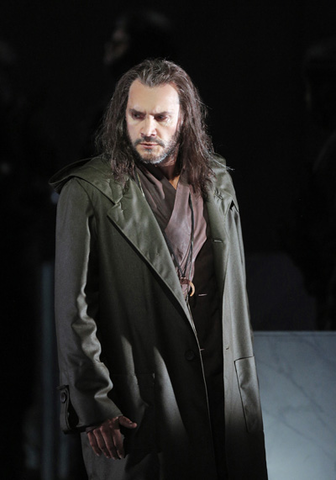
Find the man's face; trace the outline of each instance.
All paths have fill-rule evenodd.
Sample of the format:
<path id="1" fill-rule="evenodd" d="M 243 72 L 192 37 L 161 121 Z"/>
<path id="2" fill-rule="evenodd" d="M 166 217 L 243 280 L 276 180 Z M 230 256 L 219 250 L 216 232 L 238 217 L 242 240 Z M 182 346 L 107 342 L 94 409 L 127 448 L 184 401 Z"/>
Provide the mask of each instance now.
<path id="1" fill-rule="evenodd" d="M 128 133 L 132 146 L 138 157 L 144 163 L 168 165 L 175 163 L 179 145 L 179 133 L 180 107 L 178 94 L 176 90 L 171 84 L 167 84 L 153 88 L 143 85 L 140 81 L 136 80 L 131 84 L 126 111 L 126 120 Z"/>

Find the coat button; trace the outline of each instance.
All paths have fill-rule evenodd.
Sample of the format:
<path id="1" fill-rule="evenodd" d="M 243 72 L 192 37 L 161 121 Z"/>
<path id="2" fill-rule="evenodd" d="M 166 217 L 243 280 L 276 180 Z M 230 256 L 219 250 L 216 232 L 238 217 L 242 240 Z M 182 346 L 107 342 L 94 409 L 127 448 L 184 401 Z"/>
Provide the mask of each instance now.
<path id="1" fill-rule="evenodd" d="M 60 399 L 61 403 L 66 403 L 67 399 L 67 393 L 64 391 L 63 390 L 60 394 Z"/>
<path id="2" fill-rule="evenodd" d="M 185 358 L 189 361 L 193 360 L 195 357 L 195 353 L 191 350 L 187 350 L 185 353 Z"/>

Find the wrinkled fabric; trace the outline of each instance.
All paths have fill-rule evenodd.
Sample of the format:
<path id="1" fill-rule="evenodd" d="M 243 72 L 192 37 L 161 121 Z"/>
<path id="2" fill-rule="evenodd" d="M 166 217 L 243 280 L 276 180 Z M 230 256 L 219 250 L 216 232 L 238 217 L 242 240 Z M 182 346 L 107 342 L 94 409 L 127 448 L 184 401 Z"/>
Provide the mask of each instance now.
<path id="1" fill-rule="evenodd" d="M 176 190 L 158 168 L 154 166 L 139 166 L 138 171 L 140 186 L 163 232 L 174 263 L 175 263 L 176 272 L 180 279 L 182 289 L 185 297 L 190 289 L 188 283 L 181 281 L 181 279 L 192 281 L 194 276 L 196 259 L 200 251 L 206 240 L 206 221 L 204 215 L 204 208 L 202 196 L 196 194 L 192 186 L 187 183 L 186 176 L 184 172 L 180 175 Z"/>
<path id="2" fill-rule="evenodd" d="M 135 430 L 125 432 L 126 459 L 113 462 L 94 455 L 87 443 L 86 433 L 82 433 L 84 455 L 90 479 L 123 480 L 135 479 L 194 480 L 217 480 L 216 463 L 209 412 L 209 403 L 202 354 L 193 318 L 183 295 L 172 258 L 158 223 L 136 182 L 129 178 L 120 183 L 114 181 L 108 163 L 100 157 L 65 168 L 51 181 L 60 194 L 57 219 L 55 308 L 60 372 L 60 383 L 68 394 L 62 414 L 68 418 L 63 424 L 67 431 L 81 431 L 116 415 L 123 414 L 139 424 Z M 216 178 L 206 201 L 213 258 L 221 312 L 225 431 L 225 447 L 221 453 L 225 457 L 230 480 L 267 480 L 262 422 L 245 283 L 244 256 L 238 208 L 231 180 L 222 159 L 215 157 L 213 167 Z"/>

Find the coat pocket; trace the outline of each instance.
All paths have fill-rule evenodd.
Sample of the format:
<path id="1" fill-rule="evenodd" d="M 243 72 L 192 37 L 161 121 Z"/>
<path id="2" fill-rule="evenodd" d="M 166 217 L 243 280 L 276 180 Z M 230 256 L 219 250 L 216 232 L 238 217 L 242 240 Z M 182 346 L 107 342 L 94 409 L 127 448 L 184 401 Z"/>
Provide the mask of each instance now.
<path id="1" fill-rule="evenodd" d="M 235 360 L 235 366 L 238 383 L 243 409 L 247 431 L 250 433 L 255 433 L 263 430 L 263 426 L 259 390 L 259 384 L 256 370 L 255 357 L 253 356 Z"/>

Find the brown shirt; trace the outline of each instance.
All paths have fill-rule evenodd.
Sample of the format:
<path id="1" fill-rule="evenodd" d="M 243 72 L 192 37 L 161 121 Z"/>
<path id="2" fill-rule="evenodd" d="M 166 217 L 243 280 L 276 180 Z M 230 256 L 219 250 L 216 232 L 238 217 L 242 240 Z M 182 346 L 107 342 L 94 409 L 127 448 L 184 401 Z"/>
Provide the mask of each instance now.
<path id="1" fill-rule="evenodd" d="M 213 384 L 222 383 L 222 372 L 223 368 L 222 345 L 221 310 L 214 268 L 214 262 L 206 207 L 202 197 L 195 194 L 192 186 L 187 183 L 186 175 L 181 174 L 176 190 L 158 168 L 152 165 L 146 166 L 141 165 L 137 170 L 142 188 L 146 198 L 165 236 L 169 249 L 174 251 L 172 255 L 174 263 L 179 262 L 180 270 L 176 265 L 176 269 L 179 279 L 186 266 L 186 276 L 195 284 L 195 294 L 188 298 L 202 353 L 207 382 Z M 192 236 L 193 236 L 192 262 L 186 265 Z M 181 287 L 187 297 L 188 285 L 182 283 Z M 192 230 L 192 215 L 194 226 Z M 190 199 L 192 203 L 192 210 L 190 206 Z"/>
<path id="2" fill-rule="evenodd" d="M 206 239 L 206 223 L 203 214 L 203 200 L 193 192 L 193 188 L 187 183 L 185 175 L 181 175 L 176 190 L 159 169 L 154 166 L 145 167 L 141 166 L 139 170 L 140 181 L 147 200 L 163 232 L 173 260 L 185 296 L 187 296 L 189 285 L 183 279 L 192 280 L 194 275 L 196 258 Z"/>

